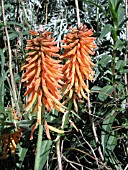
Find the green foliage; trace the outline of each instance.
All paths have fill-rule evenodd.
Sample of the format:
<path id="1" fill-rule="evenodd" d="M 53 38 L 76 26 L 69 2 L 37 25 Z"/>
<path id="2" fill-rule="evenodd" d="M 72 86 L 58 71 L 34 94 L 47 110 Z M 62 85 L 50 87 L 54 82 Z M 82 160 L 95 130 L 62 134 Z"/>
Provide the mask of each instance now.
<path id="1" fill-rule="evenodd" d="M 70 118 L 79 130 L 78 133 L 68 122 L 65 129 L 66 131 L 61 140 L 62 164 L 64 170 L 77 169 L 98 169 L 123 170 L 127 165 L 128 159 L 127 155 L 128 139 L 128 95 L 126 89 L 128 85 L 125 81 L 124 74 L 128 72 L 128 61 L 124 60 L 128 50 L 128 40 L 126 40 L 126 23 L 127 19 L 125 15 L 125 5 L 123 0 L 97 0 L 93 1 L 87 0 L 80 0 L 79 3 L 81 23 L 86 24 L 89 28 L 93 26 L 97 45 L 96 54 L 93 58 L 93 62 L 97 64 L 94 68 L 95 72 L 95 80 L 89 84 L 91 90 L 90 97 L 91 117 L 98 136 L 98 143 L 96 143 L 89 114 L 87 101 L 78 104 L 79 109 L 78 116 L 73 107 L 70 114 Z M 7 26 L 11 48 L 12 56 L 12 69 L 14 77 L 18 99 L 17 103 L 20 107 L 21 117 L 20 119 L 14 119 L 12 113 L 13 109 L 16 111 L 9 69 L 9 60 L 7 44 L 2 15 L 0 12 L 0 66 L 0 134 L 10 133 L 16 131 L 17 126 L 22 128 L 22 137 L 16 148 L 16 152 L 13 156 L 10 152 L 8 158 L 0 160 L 0 169 L 33 169 L 35 157 L 37 140 L 37 135 L 38 129 L 36 129 L 33 135 L 33 140 L 30 140 L 31 130 L 35 122 L 35 114 L 24 113 L 24 105 L 26 101 L 24 94 L 25 89 L 20 81 L 22 77 L 21 68 L 25 60 L 25 49 L 26 41 L 29 37 L 29 29 L 37 30 L 41 28 L 53 32 L 53 37 L 55 37 L 59 45 L 64 35 L 69 31 L 69 27 L 76 27 L 77 25 L 76 9 L 74 1 L 68 0 L 51 0 L 48 4 L 48 17 L 46 25 L 46 1 L 33 0 L 29 1 L 17 1 L 5 0 L 5 11 Z M 54 170 L 58 169 L 55 146 L 56 134 L 51 131 L 51 136 L 52 140 L 48 140 L 44 133 L 42 141 L 42 147 L 40 151 L 40 170 L 45 169 Z M 45 118 L 50 125 L 60 128 L 62 121 L 62 114 L 53 109 L 51 113 L 46 113 Z M 98 151 L 98 146 L 101 146 L 104 158 L 104 162 L 102 161 Z M 0 155 L 2 154 L 3 149 L 1 146 Z M 61 48 L 60 53 L 63 52 Z"/>

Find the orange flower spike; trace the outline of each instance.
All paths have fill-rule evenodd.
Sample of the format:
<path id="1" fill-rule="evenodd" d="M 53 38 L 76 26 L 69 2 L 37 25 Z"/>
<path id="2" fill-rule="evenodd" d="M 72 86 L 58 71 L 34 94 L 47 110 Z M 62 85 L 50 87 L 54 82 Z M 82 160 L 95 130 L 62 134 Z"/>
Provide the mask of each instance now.
<path id="1" fill-rule="evenodd" d="M 37 112 L 37 123 L 41 123 L 41 117 L 40 117 L 42 102 L 48 111 L 49 110 L 54 106 L 60 111 L 64 109 L 62 109 L 63 105 L 58 101 L 61 99 L 61 95 L 59 90 L 57 89 L 62 87 L 61 84 L 63 84 L 62 77 L 63 77 L 62 70 L 62 65 L 60 64 L 61 60 L 56 60 L 52 57 L 60 57 L 60 55 L 56 53 L 59 51 L 59 47 L 56 46 L 58 42 L 54 42 L 54 38 L 50 38 L 51 32 L 44 31 L 40 34 L 32 30 L 29 32 L 36 37 L 31 40 L 27 40 L 26 51 L 27 49 L 31 50 L 27 53 L 26 63 L 23 65 L 22 70 L 26 71 L 23 75 L 23 79 L 21 80 L 22 82 L 26 81 L 28 82 L 24 85 L 27 86 L 27 90 L 24 95 L 30 95 L 27 102 L 28 104 L 25 109 L 27 111 L 33 107 L 31 113 Z"/>
<path id="2" fill-rule="evenodd" d="M 68 95 L 66 101 L 70 100 L 70 99 L 73 95 L 74 100 L 73 101 L 76 111 L 78 111 L 78 107 L 76 101 L 76 99 L 81 99 L 79 98 L 83 97 L 87 100 L 86 92 L 89 92 L 89 90 L 85 82 L 86 79 L 93 80 L 92 74 L 94 74 L 92 67 L 92 66 L 96 65 L 92 62 L 90 55 L 89 57 L 89 54 L 93 55 L 96 53 L 92 50 L 95 48 L 96 48 L 96 43 L 95 45 L 93 41 L 96 39 L 94 37 L 90 37 L 93 35 L 93 29 L 89 29 L 85 26 L 83 26 L 81 25 L 78 29 L 70 28 L 71 32 L 65 36 L 63 40 L 61 41 L 65 44 L 61 47 L 64 48 L 64 52 L 63 54 L 60 58 L 63 60 L 68 58 L 68 59 L 62 69 L 64 75 L 64 79 L 66 86 L 64 84 L 63 87 L 62 87 L 64 95 Z M 76 93 L 77 95 L 74 94 Z"/>

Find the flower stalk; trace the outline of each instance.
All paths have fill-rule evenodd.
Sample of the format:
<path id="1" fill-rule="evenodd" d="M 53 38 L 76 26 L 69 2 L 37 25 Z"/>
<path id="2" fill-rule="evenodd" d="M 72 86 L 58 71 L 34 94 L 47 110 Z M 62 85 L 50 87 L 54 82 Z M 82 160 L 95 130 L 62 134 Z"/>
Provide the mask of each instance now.
<path id="1" fill-rule="evenodd" d="M 43 131 L 44 127 L 43 129 L 43 123 L 42 121 L 40 125 L 39 123 L 39 126 L 38 136 L 37 143 L 36 154 L 35 159 L 34 170 L 39 170 L 40 166 L 40 153 L 42 145 Z M 45 109 L 43 105 L 42 107 L 42 113 L 41 117 L 43 118 L 44 117 L 44 113 Z"/>

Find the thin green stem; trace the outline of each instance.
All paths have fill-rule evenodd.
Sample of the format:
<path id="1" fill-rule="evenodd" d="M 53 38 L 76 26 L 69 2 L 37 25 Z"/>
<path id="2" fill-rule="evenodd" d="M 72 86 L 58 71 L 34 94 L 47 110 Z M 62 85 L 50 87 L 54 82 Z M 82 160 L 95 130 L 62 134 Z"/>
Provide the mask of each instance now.
<path id="1" fill-rule="evenodd" d="M 61 141 L 60 143 L 61 138 L 61 134 L 58 134 L 57 138 L 56 139 L 56 150 L 57 156 L 58 166 L 58 170 L 62 170 L 62 166 L 61 153 L 60 149 Z M 62 124 L 61 128 L 63 131 L 65 127 L 68 122 L 69 114 L 70 113 L 73 102 L 73 97 L 72 97 L 69 102 L 68 105 L 67 111 L 68 110 L 63 116 L 62 120 Z"/>
<path id="2" fill-rule="evenodd" d="M 43 122 L 41 122 L 41 124 L 39 126 L 38 137 L 37 142 L 36 155 L 35 159 L 34 170 L 39 170 L 40 166 L 40 154 L 42 142 L 43 134 Z M 42 111 L 41 115 L 42 114 L 41 116 L 43 119 L 44 115 L 44 106 L 42 106 Z"/>
<path id="3" fill-rule="evenodd" d="M 114 48 L 112 62 L 112 81 L 114 88 L 113 98 L 114 97 L 116 97 L 116 92 L 115 81 L 115 77 L 116 73 L 115 70 L 116 62 L 115 64 L 116 54 L 116 41 L 114 41 Z"/>
<path id="4" fill-rule="evenodd" d="M 43 131 L 43 126 L 41 123 L 39 126 L 38 136 L 37 143 L 36 155 L 35 160 L 34 170 L 39 170 L 40 162 L 40 152 L 42 143 Z"/>

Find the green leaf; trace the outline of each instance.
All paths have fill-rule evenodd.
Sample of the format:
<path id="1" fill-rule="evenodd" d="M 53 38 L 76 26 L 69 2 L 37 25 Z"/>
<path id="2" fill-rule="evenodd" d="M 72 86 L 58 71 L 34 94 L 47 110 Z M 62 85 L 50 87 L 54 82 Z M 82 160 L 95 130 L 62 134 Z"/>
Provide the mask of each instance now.
<path id="1" fill-rule="evenodd" d="M 116 4 L 115 11 L 117 12 L 119 8 L 121 3 L 122 3 L 122 0 L 116 0 Z"/>
<path id="2" fill-rule="evenodd" d="M 112 152 L 114 149 L 117 143 L 117 137 L 115 135 L 114 131 L 111 132 L 113 133 L 109 136 L 107 144 L 107 149 L 108 149 Z M 112 122 L 111 121 L 111 123 L 112 123 Z"/>
<path id="3" fill-rule="evenodd" d="M 108 86 L 103 87 L 100 92 L 98 96 L 98 98 L 102 101 L 106 100 L 109 95 L 113 92 L 114 88 L 114 87 L 110 85 L 106 85 Z"/>
<path id="4" fill-rule="evenodd" d="M 115 115 L 112 114 L 116 111 L 115 110 L 111 110 L 113 111 L 109 112 L 105 118 L 105 119 L 102 125 L 101 138 L 101 144 L 103 148 L 103 153 L 105 154 L 106 149 L 108 140 L 112 125 L 115 119 Z"/>
<path id="5" fill-rule="evenodd" d="M 7 25 L 16 25 L 20 27 L 25 28 L 23 24 L 19 24 L 18 22 L 9 21 L 11 22 L 7 22 Z"/>
<path id="6" fill-rule="evenodd" d="M 101 32 L 100 39 L 103 39 L 108 33 L 112 31 L 112 26 L 110 24 L 106 24 L 103 28 Z"/>
<path id="7" fill-rule="evenodd" d="M 4 113 L 5 109 L 4 108 L 4 89 L 5 91 L 4 87 L 4 83 L 5 77 L 4 76 L 0 78 L 0 113 Z"/>
<path id="8" fill-rule="evenodd" d="M 124 89 L 124 85 L 120 83 L 117 85 L 117 89 L 120 91 L 122 91 Z"/>
<path id="9" fill-rule="evenodd" d="M 21 79 L 21 78 L 18 73 L 14 73 L 14 79 L 17 84 Z"/>
<path id="10" fill-rule="evenodd" d="M 29 126 L 31 126 L 33 124 L 34 120 L 22 120 L 18 122 L 17 125 L 22 128 L 29 128 Z"/>
<path id="11" fill-rule="evenodd" d="M 117 1 L 113 0 L 114 1 L 108 0 L 108 5 L 111 16 L 113 20 L 114 26 L 115 27 L 117 27 L 118 23 L 118 12 L 117 14 L 115 7 L 116 9 L 116 2 Z"/>
<path id="12" fill-rule="evenodd" d="M 103 55 L 102 56 L 102 57 L 100 61 L 98 62 L 100 63 L 102 67 L 106 67 L 106 66 L 110 61 L 111 63 L 112 57 L 109 55 L 105 54 Z"/>
<path id="13" fill-rule="evenodd" d="M 107 81 L 112 83 L 112 80 L 111 79 L 107 77 L 103 77 L 105 81 L 106 79 Z"/>
<path id="14" fill-rule="evenodd" d="M 118 12 L 118 26 L 123 22 L 124 18 L 124 7 L 123 9 L 120 5 L 119 7 L 118 10 L 117 14 Z"/>
<path id="15" fill-rule="evenodd" d="M 2 70 L 1 69 L 1 74 L 3 77 L 3 72 L 5 72 L 4 68 L 5 64 L 5 57 L 2 49 L 0 49 L 1 62 L 1 66 Z"/>
<path id="16" fill-rule="evenodd" d="M 122 41 L 118 39 L 116 42 L 116 46 L 117 50 L 122 51 L 122 50 L 124 47 L 124 42 L 122 42 Z"/>
<path id="17" fill-rule="evenodd" d="M 50 140 L 45 140 L 43 141 L 42 142 L 42 147 L 40 151 L 40 169 L 39 167 L 40 170 L 43 169 L 44 166 L 47 160 L 48 155 L 49 155 L 52 143 L 52 141 Z"/>
<path id="18" fill-rule="evenodd" d="M 126 62 L 124 60 L 120 60 L 118 61 L 117 62 L 115 68 L 116 70 L 120 70 L 121 69 L 125 66 Z"/>
<path id="19" fill-rule="evenodd" d="M 91 89 L 91 91 L 100 91 L 102 88 L 98 86 L 93 86 Z"/>
<path id="20" fill-rule="evenodd" d="M 24 148 L 19 145 L 21 144 L 18 144 L 17 147 L 19 160 L 18 161 L 16 164 L 17 167 L 20 168 L 22 167 L 22 164 L 25 158 L 26 154 L 28 150 L 28 148 Z"/>
<path id="21" fill-rule="evenodd" d="M 11 33 L 9 34 L 9 38 L 10 40 L 14 40 L 15 38 L 19 36 L 16 32 Z"/>

